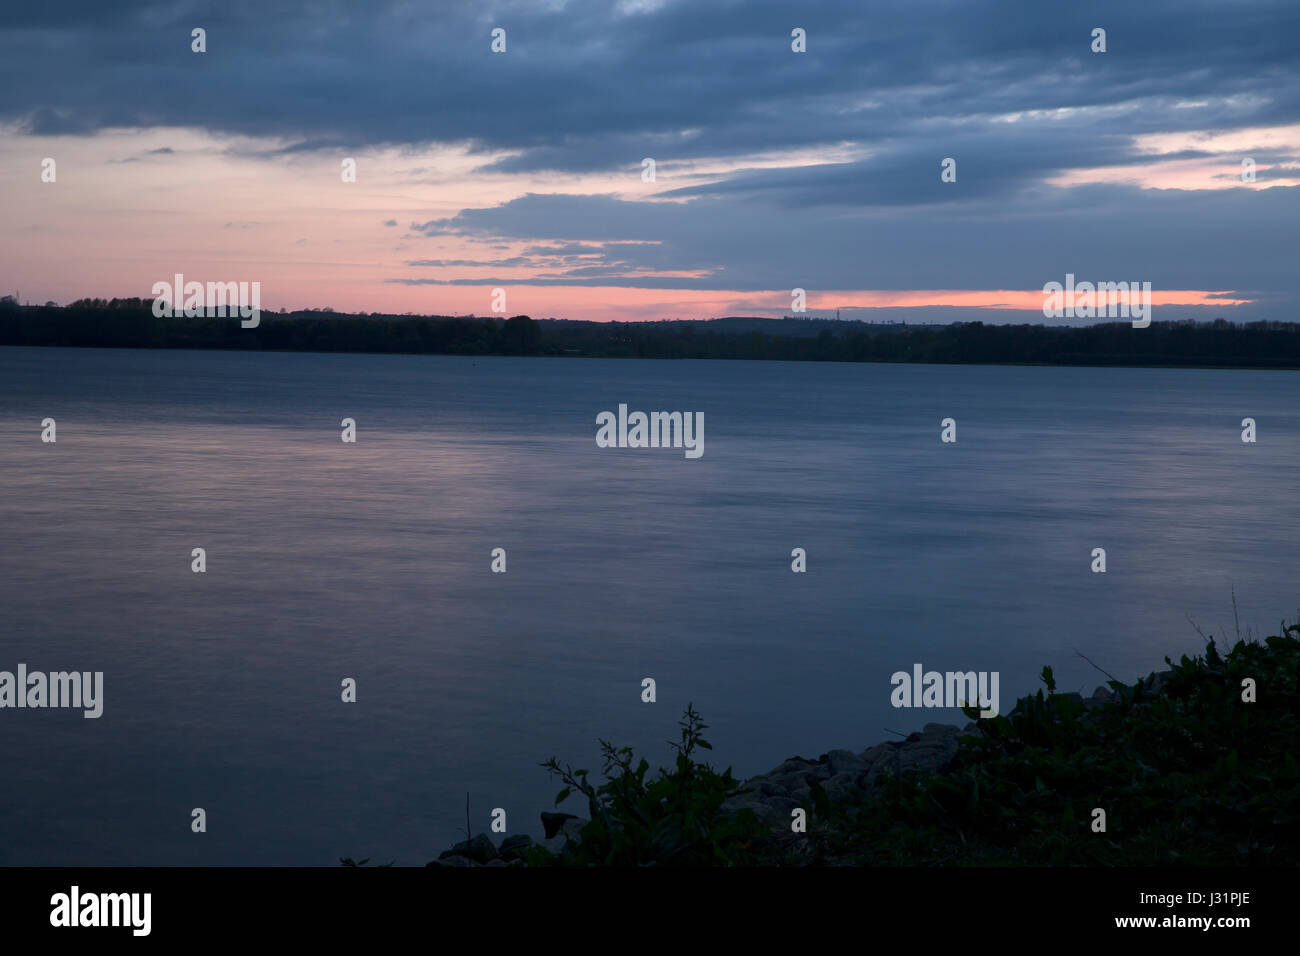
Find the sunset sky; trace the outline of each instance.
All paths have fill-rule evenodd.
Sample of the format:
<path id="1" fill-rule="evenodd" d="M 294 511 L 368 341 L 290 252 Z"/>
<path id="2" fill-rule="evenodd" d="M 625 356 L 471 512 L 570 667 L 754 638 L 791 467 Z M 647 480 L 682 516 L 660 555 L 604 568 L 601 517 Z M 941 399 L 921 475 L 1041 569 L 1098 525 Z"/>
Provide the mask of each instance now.
<path id="1" fill-rule="evenodd" d="M 0 13 L 0 290 L 36 302 L 92 296 L 147 296 L 157 280 L 260 281 L 263 308 L 490 315 L 493 287 L 506 289 L 506 314 L 611 320 L 790 314 L 792 288 L 807 289 L 809 313 L 879 320 L 1042 321 L 1043 284 L 1063 280 L 1151 282 L 1156 318 L 1300 319 L 1300 3 L 1282 2 L 947 3 L 846 0 L 729 3 L 698 0 L 305 3 L 89 1 L 6 5 Z M 940 181 L 943 158 L 956 159 L 957 182 Z M 1093 28 L 1106 29 L 1106 53 L 1091 52 Z M 806 30 L 807 53 L 792 52 L 792 29 Z M 193 28 L 206 30 L 206 53 L 191 52 Z M 42 182 L 43 159 L 56 160 L 56 182 Z M 506 52 L 491 52 L 496 27 L 506 30 Z M 642 181 L 642 159 L 655 159 L 656 181 Z M 356 160 L 356 182 L 340 177 L 346 158 Z M 1243 159 L 1254 160 L 1255 182 L 1242 182 Z"/>

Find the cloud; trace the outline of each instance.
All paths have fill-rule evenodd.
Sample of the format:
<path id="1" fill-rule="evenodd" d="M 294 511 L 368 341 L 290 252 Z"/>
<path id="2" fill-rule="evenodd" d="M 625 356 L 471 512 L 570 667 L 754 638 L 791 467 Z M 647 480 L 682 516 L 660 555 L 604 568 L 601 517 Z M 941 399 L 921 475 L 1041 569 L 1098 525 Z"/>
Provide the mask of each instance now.
<path id="1" fill-rule="evenodd" d="M 906 156 L 905 139 L 935 144 L 995 116 L 1073 110 L 1098 133 L 1117 132 L 1104 108 L 1128 107 L 1121 130 L 1132 132 L 1295 121 L 1298 101 L 1293 39 L 1300 24 L 1291 2 L 1198 3 L 1192 12 L 1182 0 L 1108 0 L 1080 9 L 1005 0 L 976 6 L 926 0 L 866 5 L 857 0 L 819 0 L 796 7 L 774 0 L 701 4 L 688 0 L 618 7 L 599 0 L 576 0 L 563 4 L 459 2 L 417 7 L 398 0 L 375 0 L 362 10 L 340 0 L 267 5 L 209 0 L 186 4 L 124 0 L 112 16 L 84 1 L 60 12 L 6 10 L 0 28 L 0 118 L 25 121 L 36 134 L 79 133 L 110 126 L 200 125 L 229 135 L 281 137 L 287 150 L 448 142 L 519 153 L 494 165 L 498 171 L 617 169 L 651 155 L 665 160 L 745 155 L 756 151 L 842 142 L 889 143 Z M 1090 29 L 1100 22 L 1108 28 L 1108 53 L 1089 53 Z M 508 53 L 490 53 L 490 29 L 498 23 L 508 26 Z M 209 51 L 191 53 L 189 29 L 204 23 Z M 790 52 L 791 26 L 808 30 L 808 53 Z"/>
<path id="2" fill-rule="evenodd" d="M 426 233 L 531 242 L 545 238 L 587 246 L 602 242 L 600 260 L 529 281 L 533 284 L 702 289 L 1035 289 L 1070 272 L 1082 278 L 1149 281 L 1161 289 L 1261 289 L 1300 294 L 1300 276 L 1294 268 L 1295 222 L 1300 221 L 1300 187 L 1191 191 L 1144 189 L 1129 185 L 1101 184 L 1052 189 L 1039 186 L 999 205 L 996 215 L 954 215 L 951 207 L 883 205 L 873 210 L 828 211 L 823 207 L 726 194 L 673 203 L 624 200 L 614 196 L 529 194 L 499 206 L 469 210 L 419 226 Z M 452 284 L 510 284 L 521 280 L 498 276 L 446 280 Z M 699 278 L 659 278 L 658 272 L 699 272 Z"/>
<path id="3" fill-rule="evenodd" d="M 399 255 L 385 235 L 392 270 L 534 270 L 532 283 L 663 289 L 1027 289 L 1072 273 L 1192 289 L 1253 289 L 1272 305 L 1295 304 L 1300 278 L 1294 267 L 1300 144 L 1299 9 L 1292 0 L 1103 0 L 1083 6 L 1000 0 L 978 5 L 932 0 L 808 0 L 620 0 L 458 0 L 422 5 L 396 0 L 259 3 L 252 0 L 124 0 L 111 6 L 79 0 L 64 5 L 11 4 L 0 11 L 0 118 L 22 136 L 89 137 L 109 130 L 199 127 L 241 161 L 307 166 L 322 153 L 356 157 L 394 147 L 404 176 L 438 175 L 436 204 L 391 203 L 387 229 L 408 221 L 412 252 Z M 396 284 L 513 284 L 519 277 L 393 274 Z M 1247 155 L 1259 164 L 1255 186 L 1244 187 L 1236 172 Z M 452 151 L 480 167 L 449 174 L 441 159 Z M 494 26 L 508 29 L 508 53 L 489 51 Z M 207 29 L 207 53 L 191 53 L 189 30 Z M 1091 29 L 1107 29 L 1107 53 L 1090 53 Z M 790 51 L 790 30 L 807 30 L 807 53 Z M 657 181 L 641 182 L 641 159 L 657 160 Z M 956 159 L 957 182 L 939 180 L 944 157 Z M 500 247 L 477 258 L 476 241 Z M 458 189 L 488 182 L 497 193 Z M 406 197 L 428 183 L 400 183 Z"/>

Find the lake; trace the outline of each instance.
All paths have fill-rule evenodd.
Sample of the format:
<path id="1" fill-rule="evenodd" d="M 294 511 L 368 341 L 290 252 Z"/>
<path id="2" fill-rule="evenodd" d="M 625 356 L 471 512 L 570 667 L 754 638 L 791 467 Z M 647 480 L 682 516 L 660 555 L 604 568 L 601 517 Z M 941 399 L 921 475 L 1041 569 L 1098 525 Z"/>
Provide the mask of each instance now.
<path id="1" fill-rule="evenodd" d="M 336 864 L 340 855 L 420 865 L 460 838 L 467 792 L 476 833 L 503 807 L 510 831 L 541 835 L 538 817 L 561 787 L 538 765 L 552 754 L 598 772 L 598 737 L 635 747 L 661 766 L 688 701 L 705 716 L 716 762 L 743 776 L 768 770 L 789 756 L 865 747 L 932 722 L 966 723 L 956 709 L 894 709 L 890 674 L 913 669 L 998 671 L 1004 712 L 1053 665 L 1059 689 L 1090 692 L 1106 679 L 1078 654 L 1128 681 L 1205 646 L 1196 631 L 1234 637 L 1233 588 L 1243 633 L 1269 634 L 1300 605 L 1300 377 L 1295 372 L 569 359 L 0 348 L 0 669 L 103 671 L 103 716 L 88 720 L 76 709 L 0 709 L 0 865 Z M 675 448 L 598 448 L 596 416 L 619 408 L 704 413 L 704 454 L 692 460 Z M 207 833 L 190 832 L 194 807 L 207 811 Z M 942 443 L 940 421 L 955 418 L 957 442 Z M 507 573 L 492 573 L 492 549 L 506 549 Z M 1258 442 L 1241 442 L 1244 417 L 1257 421 Z M 357 442 L 341 442 L 341 419 L 355 419 Z M 1106 549 L 1106 574 L 1091 572 L 1093 548 Z M 792 573 L 792 549 L 806 549 L 807 572 Z M 44 418 L 56 419 L 57 442 L 40 441 Z M 341 701 L 342 679 L 356 680 L 356 702 Z M 656 702 L 641 701 L 644 677 L 656 680 Z M 206 572 L 191 571 L 193 548 L 205 549 Z"/>

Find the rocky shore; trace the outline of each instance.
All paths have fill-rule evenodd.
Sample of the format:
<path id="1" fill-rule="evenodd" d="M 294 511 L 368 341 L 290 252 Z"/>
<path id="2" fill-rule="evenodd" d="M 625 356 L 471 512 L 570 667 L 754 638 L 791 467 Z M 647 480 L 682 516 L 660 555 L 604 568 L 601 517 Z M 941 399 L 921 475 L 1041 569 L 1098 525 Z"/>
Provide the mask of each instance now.
<path id="1" fill-rule="evenodd" d="M 788 833 L 792 810 L 799 807 L 812 810 L 812 784 L 817 782 L 832 801 L 850 801 L 866 798 L 883 772 L 897 777 L 912 769 L 942 773 L 956 757 L 961 736 L 978 732 L 973 721 L 960 728 L 955 725 L 932 723 L 900 740 L 882 742 L 857 753 L 847 749 L 830 750 L 814 760 L 792 756 L 767 773 L 746 779 L 740 788 L 749 791 L 729 798 L 722 807 L 733 811 L 747 808 L 779 834 Z M 426 865 L 444 867 L 523 867 L 534 840 L 526 835 L 507 835 L 498 846 L 485 832 L 468 841 L 462 841 Z M 540 845 L 554 853 L 560 854 L 568 842 L 579 843 L 586 820 L 571 813 L 541 813 L 545 836 Z M 1078 699 L 1088 711 L 1109 701 L 1113 693 L 1103 685 L 1087 700 L 1077 693 L 1057 695 Z M 1159 693 L 1170 670 L 1151 675 L 1141 682 L 1147 693 Z"/>

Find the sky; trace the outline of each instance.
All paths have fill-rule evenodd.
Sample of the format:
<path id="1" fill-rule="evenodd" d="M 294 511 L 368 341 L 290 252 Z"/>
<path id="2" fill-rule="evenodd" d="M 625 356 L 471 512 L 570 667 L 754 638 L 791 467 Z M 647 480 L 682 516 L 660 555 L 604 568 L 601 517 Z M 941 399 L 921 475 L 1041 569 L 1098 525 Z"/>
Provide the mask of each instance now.
<path id="1" fill-rule="evenodd" d="M 366 2 L 76 0 L 0 7 L 0 290 L 34 302 L 150 294 L 155 281 L 260 281 L 262 308 L 492 315 L 494 302 L 508 315 L 619 321 L 792 313 L 792 289 L 805 289 L 807 315 L 908 322 L 968 320 L 1086 324 L 1087 320 L 1043 318 L 1044 285 L 1055 280 L 1151 282 L 1154 319 L 1300 320 L 1300 3 L 1147 0 L 1097 3 L 826 0 L 581 0 Z M 941 178 L 945 158 L 955 161 L 955 182 Z M 203 29 L 205 52 L 194 52 L 194 29 Z"/>

